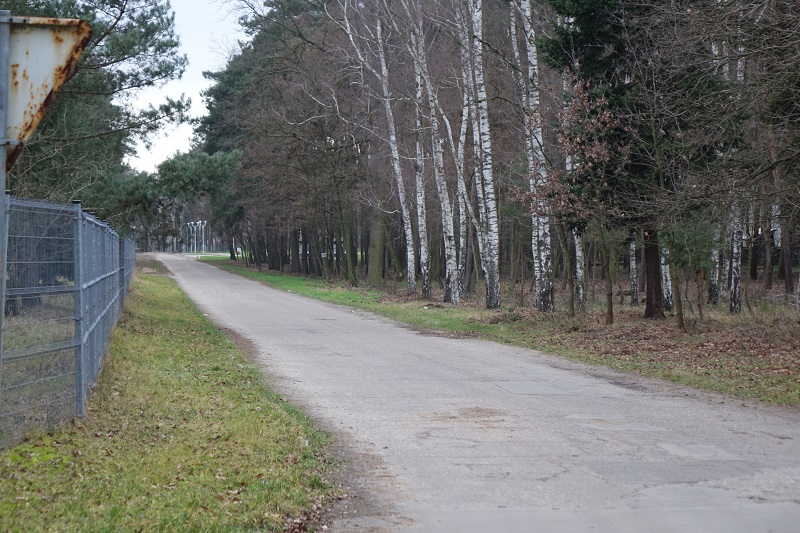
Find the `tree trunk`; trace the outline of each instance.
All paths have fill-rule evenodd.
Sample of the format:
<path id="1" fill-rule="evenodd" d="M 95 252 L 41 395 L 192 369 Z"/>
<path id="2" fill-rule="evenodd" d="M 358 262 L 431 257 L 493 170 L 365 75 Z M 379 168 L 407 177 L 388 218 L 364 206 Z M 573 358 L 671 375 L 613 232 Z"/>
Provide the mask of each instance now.
<path id="1" fill-rule="evenodd" d="M 289 250 L 292 273 L 297 274 L 302 273 L 302 270 L 300 256 L 300 243 L 299 230 L 291 231 L 290 238 L 290 243 Z"/>
<path id="2" fill-rule="evenodd" d="M 547 181 L 547 168 L 544 164 L 542 124 L 543 120 L 539 111 L 540 96 L 539 89 L 538 54 L 535 44 L 536 36 L 531 23 L 532 15 L 530 0 L 522 0 L 519 6 L 514 2 L 510 3 L 510 22 L 513 54 L 517 69 L 513 71 L 517 85 L 526 142 L 525 147 L 529 187 L 531 195 L 532 249 L 537 308 L 543 312 L 554 311 L 552 252 L 552 242 L 550 230 L 549 207 L 543 189 Z M 524 60 L 518 49 L 516 22 L 519 11 L 523 24 Z"/>
<path id="3" fill-rule="evenodd" d="M 637 260 L 636 262 L 636 249 L 635 232 L 629 246 L 629 272 L 630 294 L 630 301 L 632 306 L 639 306 L 638 287 Z"/>
<path id="4" fill-rule="evenodd" d="M 695 273 L 696 285 L 697 291 L 697 295 L 698 303 L 697 301 L 699 321 L 704 321 L 704 305 L 705 293 L 704 289 L 705 279 L 705 270 L 701 269 L 697 269 Z"/>
<path id="5" fill-rule="evenodd" d="M 569 243 L 571 239 L 577 248 L 577 234 L 574 229 L 572 232 L 567 231 L 566 227 L 563 223 L 559 225 L 558 237 L 562 250 L 562 254 L 564 261 L 564 269 L 567 286 L 567 312 L 569 317 L 574 317 L 576 308 L 576 287 L 575 276 L 572 259 L 572 254 Z"/>
<path id="6" fill-rule="evenodd" d="M 577 232 L 574 228 L 572 233 L 575 251 L 575 283 L 574 292 L 577 305 L 584 306 L 586 299 L 586 283 L 584 250 L 582 235 Z M 571 258 L 571 253 L 568 246 L 564 252 L 564 258 Z M 570 273 L 572 269 L 570 263 Z"/>
<path id="7" fill-rule="evenodd" d="M 451 201 L 444 173 L 443 149 L 442 144 L 444 140 L 440 134 L 439 121 L 437 110 L 435 89 L 430 80 L 421 26 L 415 26 L 412 36 L 416 74 L 418 78 L 424 80 L 428 101 L 430 129 L 431 151 L 433 162 L 433 174 L 440 203 L 440 207 L 445 257 L 445 301 L 458 306 L 461 296 L 457 258 L 456 242 Z"/>
<path id="8" fill-rule="evenodd" d="M 487 98 L 483 60 L 483 0 L 472 0 L 472 28 L 471 32 L 472 72 L 475 90 L 475 101 L 478 130 L 474 133 L 480 149 L 480 174 L 478 178 L 482 183 L 483 195 L 482 204 L 486 219 L 486 238 L 483 261 L 485 267 L 486 289 L 486 308 L 492 309 L 500 307 L 501 293 L 499 259 L 499 232 L 496 195 L 493 174 L 493 161 Z"/>
<path id="9" fill-rule="evenodd" d="M 796 298 L 796 302 L 798 307 L 800 308 L 800 276 L 798 279 L 798 290 Z"/>
<path id="10" fill-rule="evenodd" d="M 384 49 L 381 21 L 379 17 L 376 22 L 376 35 L 380 66 L 380 72 L 379 79 L 381 84 L 383 105 L 388 129 L 391 160 L 396 183 L 403 220 L 403 225 L 406 243 L 407 269 L 407 291 L 410 295 L 416 292 L 416 270 L 413 232 L 400 158 L 393 111 L 391 103 L 391 93 L 389 87 L 389 74 Z"/>
<path id="11" fill-rule="evenodd" d="M 342 258 L 342 262 L 348 282 L 351 286 L 356 287 L 358 286 L 358 276 L 356 267 L 355 254 L 353 253 L 352 240 L 352 231 L 350 225 L 344 222 L 342 226 L 340 247 L 343 256 Z"/>
<path id="12" fill-rule="evenodd" d="M 772 227 L 772 220 L 769 216 L 766 225 L 765 223 L 764 232 L 765 263 L 764 272 L 764 290 L 767 291 L 772 290 L 774 264 L 773 263 L 773 255 L 774 245 Z"/>
<path id="13" fill-rule="evenodd" d="M 667 246 L 661 245 L 660 248 L 661 253 L 660 257 L 662 278 L 663 304 L 664 311 L 672 312 L 674 308 L 674 299 L 671 278 L 671 274 L 669 254 L 669 250 Z"/>
<path id="14" fill-rule="evenodd" d="M 666 250 L 667 254 L 667 265 L 669 269 L 670 276 L 670 283 L 672 290 L 674 310 L 676 316 L 677 326 L 680 329 L 685 329 L 685 320 L 682 303 L 682 298 L 680 293 L 679 270 L 674 263 L 674 237 L 672 233 L 667 233 L 667 245 Z"/>
<path id="15" fill-rule="evenodd" d="M 788 225 L 784 220 L 781 235 L 781 261 L 783 268 L 785 291 L 786 295 L 792 295 L 794 292 L 794 278 L 792 272 L 792 260 L 790 234 L 789 233 Z"/>
<path id="16" fill-rule="evenodd" d="M 729 298 L 730 304 L 729 309 L 731 313 L 739 313 L 741 310 L 741 263 L 742 235 L 742 227 L 740 219 L 740 215 L 737 207 L 734 207 L 733 220 L 733 228 L 731 254 L 731 263 L 729 293 Z"/>
<path id="17" fill-rule="evenodd" d="M 415 172 L 417 201 L 416 202 L 420 257 L 421 285 L 422 298 L 430 300 L 432 293 L 429 266 L 429 252 L 427 228 L 427 218 L 425 198 L 424 169 L 424 156 L 422 144 L 422 129 L 420 108 L 416 107 L 416 151 Z M 417 102 L 421 101 L 422 82 L 418 75 L 417 84 Z"/>
<path id="18" fill-rule="evenodd" d="M 713 239 L 711 253 L 711 267 L 709 271 L 708 298 L 707 300 L 710 305 L 715 305 L 718 303 L 720 295 L 719 280 L 721 264 L 721 261 L 719 249 L 719 239 L 720 233 L 717 228 Z"/>
<path id="19" fill-rule="evenodd" d="M 761 248 L 763 244 L 763 234 L 758 234 L 750 237 L 749 276 L 751 280 L 758 280 L 758 269 L 760 261 L 761 252 Z"/>
<path id="20" fill-rule="evenodd" d="M 610 325 L 614 323 L 613 302 L 613 285 L 615 274 L 615 268 L 616 262 L 613 244 L 606 241 L 603 253 L 605 280 L 606 311 L 605 324 Z"/>
<path id="21" fill-rule="evenodd" d="M 311 272 L 309 257 L 309 252 L 308 233 L 306 229 L 300 230 L 301 246 L 301 267 L 303 275 L 308 275 L 312 273 Z"/>
<path id="22" fill-rule="evenodd" d="M 656 230 L 644 230 L 644 246 L 646 289 L 646 295 L 645 318 L 664 319 L 665 317 L 663 307 L 663 294 L 661 284 L 660 257 L 658 235 Z"/>

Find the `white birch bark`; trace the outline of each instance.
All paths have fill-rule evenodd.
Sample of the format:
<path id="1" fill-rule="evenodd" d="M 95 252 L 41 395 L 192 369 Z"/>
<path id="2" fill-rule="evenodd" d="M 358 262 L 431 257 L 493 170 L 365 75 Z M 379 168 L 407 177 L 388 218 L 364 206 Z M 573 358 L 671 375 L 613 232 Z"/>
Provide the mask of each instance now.
<path id="1" fill-rule="evenodd" d="M 358 43 L 356 35 L 350 23 L 348 11 L 352 4 L 350 0 L 343 0 L 341 4 L 343 16 L 340 26 L 345 32 L 356 56 L 359 66 L 374 75 L 381 87 L 381 100 L 387 124 L 387 134 L 390 151 L 392 169 L 396 183 L 403 222 L 404 234 L 406 242 L 407 270 L 407 292 L 411 294 L 416 293 L 416 268 L 413 230 L 403 174 L 400 159 L 389 79 L 389 73 L 385 55 L 382 19 L 376 16 L 375 41 L 375 47 L 379 62 L 379 69 L 374 68 Z"/>
<path id="2" fill-rule="evenodd" d="M 585 295 L 586 279 L 584 266 L 585 262 L 583 250 L 583 240 L 581 235 L 574 228 L 572 231 L 575 249 L 576 291 L 576 300 L 579 305 L 583 305 L 585 302 Z"/>
<path id="3" fill-rule="evenodd" d="M 666 311 L 672 311 L 674 307 L 673 293 L 672 288 L 671 273 L 669 263 L 669 251 L 667 247 L 663 245 L 660 245 L 660 257 L 662 281 L 662 286 L 663 306 Z"/>
<path id="4" fill-rule="evenodd" d="M 445 115 L 445 124 L 449 133 L 450 145 L 457 168 L 459 183 L 459 206 L 463 209 L 463 213 L 471 222 L 476 230 L 476 238 L 481 269 L 485 278 L 488 270 L 486 258 L 488 228 L 486 221 L 485 197 L 482 179 L 476 179 L 477 215 L 469 197 L 469 192 L 466 186 L 466 173 L 467 135 L 471 128 L 473 135 L 473 142 L 471 148 L 475 169 L 481 169 L 480 144 L 476 136 L 479 129 L 477 115 L 477 106 L 475 100 L 475 91 L 471 73 L 473 60 L 469 24 L 463 11 L 456 8 L 456 29 L 460 45 L 460 58 L 462 89 L 462 108 L 461 125 L 457 144 L 453 137 L 452 129 Z"/>
<path id="5" fill-rule="evenodd" d="M 708 304 L 715 305 L 718 303 L 720 295 L 719 279 L 720 265 L 719 240 L 719 229 L 716 229 L 712 244 L 711 255 L 711 268 L 709 274 L 708 299 Z"/>
<path id="6" fill-rule="evenodd" d="M 397 183 L 399 200 L 401 205 L 404 231 L 406 242 L 407 270 L 407 292 L 411 294 L 416 293 L 416 269 L 413 234 L 409 208 L 406 196 L 405 186 L 399 153 L 393 110 L 391 104 L 391 94 L 389 86 L 389 75 L 382 34 L 382 23 L 379 16 L 376 21 L 376 28 L 377 48 L 380 64 L 380 80 L 382 92 L 384 109 L 386 117 L 393 172 Z"/>
<path id="7" fill-rule="evenodd" d="M 552 272 L 552 247 L 550 230 L 549 207 L 542 191 L 547 179 L 547 170 L 543 150 L 542 116 L 539 112 L 540 96 L 538 84 L 538 55 L 535 44 L 535 33 L 531 23 L 532 12 L 530 0 L 521 0 L 520 4 L 510 3 L 510 30 L 513 54 L 518 70 L 514 71 L 514 76 L 518 86 L 518 95 L 523 114 L 526 159 L 528 170 L 530 192 L 533 199 L 531 207 L 532 235 L 532 249 L 536 295 L 536 305 L 542 311 L 554 311 Z M 517 27 L 516 20 L 519 12 L 523 25 L 523 38 L 525 54 L 524 64 L 517 43 Z"/>
<path id="8" fill-rule="evenodd" d="M 418 233 L 420 246 L 420 262 L 422 298 L 431 299 L 431 288 L 429 266 L 429 259 L 427 225 L 427 218 L 425 198 L 424 169 L 424 154 L 422 140 L 422 126 L 420 105 L 422 101 L 422 77 L 417 73 L 416 88 L 415 126 L 416 130 L 416 151 L 415 172 L 416 184 Z"/>
<path id="9" fill-rule="evenodd" d="M 774 237 L 774 242 L 776 243 L 776 247 L 780 247 L 781 240 L 782 236 L 781 231 L 781 226 L 779 222 L 781 215 L 781 209 L 780 205 L 772 205 L 771 212 L 770 229 Z"/>
<path id="10" fill-rule="evenodd" d="M 432 82 L 426 69 L 422 73 L 426 80 L 426 86 L 430 86 L 429 96 L 445 127 L 447 133 L 446 138 L 456 173 L 457 190 L 454 205 L 458 206 L 459 233 L 457 244 L 457 260 L 459 293 L 462 297 L 465 293 L 466 259 L 468 251 L 467 246 L 467 239 L 468 225 L 471 219 L 478 227 L 472 207 L 466 185 L 465 149 L 470 120 L 470 97 L 467 90 L 462 90 L 462 107 L 460 129 L 458 139 L 454 137 L 453 129 L 450 121 L 440 103 Z M 417 30 L 418 40 L 423 43 L 421 30 Z M 465 71 L 464 67 L 465 63 L 462 58 L 462 76 Z"/>
<path id="11" fill-rule="evenodd" d="M 730 286 L 728 282 L 730 266 L 729 257 L 727 254 L 727 249 L 723 247 L 720 259 L 721 268 L 720 277 L 718 281 L 719 287 L 719 297 L 724 300 L 728 298 Z M 727 244 L 727 240 L 726 238 L 725 244 Z"/>
<path id="12" fill-rule="evenodd" d="M 635 238 L 631 240 L 629 247 L 630 264 L 629 277 L 630 284 L 631 304 L 633 306 L 639 306 L 638 287 L 638 275 L 636 257 L 636 245 Z"/>
<path id="13" fill-rule="evenodd" d="M 472 71 L 475 90 L 475 101 L 479 128 L 475 135 L 479 141 L 480 157 L 480 178 L 483 190 L 483 207 L 486 218 L 486 244 L 485 248 L 486 308 L 499 308 L 501 295 L 499 261 L 499 229 L 493 170 L 492 149 L 483 61 L 483 0 L 471 0 L 472 37 L 471 41 L 473 62 Z"/>
<path id="14" fill-rule="evenodd" d="M 444 241 L 446 289 L 445 300 L 455 305 L 460 303 L 460 287 L 459 276 L 451 199 L 445 178 L 442 141 L 436 103 L 435 90 L 431 82 L 427 64 L 427 58 L 421 28 L 416 23 L 411 37 L 414 54 L 415 70 L 419 79 L 424 81 L 428 100 L 430 136 L 434 178 L 441 206 L 441 214 L 443 237 Z"/>
<path id="15" fill-rule="evenodd" d="M 729 289 L 730 313 L 737 313 L 741 311 L 741 252 L 743 235 L 743 231 L 739 213 L 738 206 L 734 205 L 733 210 L 733 225 L 731 255 L 731 280 Z"/>
<path id="16" fill-rule="evenodd" d="M 447 143 L 450 149 L 456 172 L 457 188 L 456 197 L 458 209 L 459 232 L 457 261 L 458 271 L 459 295 L 465 295 L 466 261 L 468 251 L 467 242 L 468 225 L 471 219 L 477 225 L 466 185 L 465 149 L 470 117 L 470 106 L 468 93 L 462 91 L 462 108 L 460 129 L 458 139 L 454 139 L 453 131 L 450 121 L 441 106 L 435 93 L 433 95 L 433 100 L 440 115 L 447 131 Z M 483 247 L 479 247 L 481 255 Z"/>

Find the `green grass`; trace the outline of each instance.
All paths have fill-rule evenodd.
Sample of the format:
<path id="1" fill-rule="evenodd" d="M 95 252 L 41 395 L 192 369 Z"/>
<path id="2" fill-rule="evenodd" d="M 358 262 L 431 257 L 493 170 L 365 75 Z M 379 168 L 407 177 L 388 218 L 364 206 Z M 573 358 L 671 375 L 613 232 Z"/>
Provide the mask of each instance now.
<path id="1" fill-rule="evenodd" d="M 134 282 L 124 314 L 113 334 L 100 380 L 90 399 L 85 420 L 0 452 L 0 531 L 134 530 L 282 530 L 289 519 L 307 516 L 314 505 L 324 504 L 334 491 L 326 479 L 332 468 L 325 454 L 327 436 L 315 429 L 304 415 L 264 388 L 262 375 L 243 354 L 202 316 L 167 277 L 140 274 Z"/>
<path id="2" fill-rule="evenodd" d="M 558 313 L 545 315 L 530 308 L 510 308 L 487 310 L 476 304 L 455 307 L 437 302 L 393 297 L 379 291 L 348 287 L 315 279 L 254 270 L 222 257 L 207 261 L 218 267 L 301 295 L 370 311 L 423 329 L 456 336 L 473 336 L 502 343 L 536 349 L 552 354 L 628 372 L 669 380 L 698 388 L 784 405 L 800 405 L 800 337 L 796 310 L 778 309 L 768 317 L 746 313 L 738 317 L 707 309 L 708 318 L 688 332 L 678 331 L 671 321 L 654 321 L 641 319 L 642 310 L 623 306 L 616 307 L 616 324 L 607 327 L 602 323 L 604 310 L 599 307 L 590 309 L 578 317 L 570 318 Z"/>

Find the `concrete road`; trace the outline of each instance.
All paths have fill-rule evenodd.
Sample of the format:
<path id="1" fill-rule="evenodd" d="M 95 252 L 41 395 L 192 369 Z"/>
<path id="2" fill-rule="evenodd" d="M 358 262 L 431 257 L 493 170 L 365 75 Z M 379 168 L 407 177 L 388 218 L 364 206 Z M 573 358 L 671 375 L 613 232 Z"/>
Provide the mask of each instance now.
<path id="1" fill-rule="evenodd" d="M 519 532 L 800 532 L 800 411 L 760 405 L 565 361 L 534 351 L 475 340 L 454 339 L 421 334 L 385 319 L 277 291 L 180 256 L 159 254 L 180 285 L 214 322 L 252 341 L 257 348 L 257 361 L 270 377 L 273 386 L 334 434 L 352 463 L 354 499 L 337 511 L 333 531 Z"/>

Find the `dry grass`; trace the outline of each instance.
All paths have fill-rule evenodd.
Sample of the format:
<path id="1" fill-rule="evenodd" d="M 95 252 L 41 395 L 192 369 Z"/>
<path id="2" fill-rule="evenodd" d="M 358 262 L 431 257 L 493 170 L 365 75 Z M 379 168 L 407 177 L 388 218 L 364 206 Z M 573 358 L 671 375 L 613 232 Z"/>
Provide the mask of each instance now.
<path id="1" fill-rule="evenodd" d="M 205 319 L 167 277 L 156 275 L 139 275 L 133 286 L 122 319 L 115 330 L 100 380 L 90 399 L 87 419 L 53 433 L 40 435 L 0 453 L 0 531 L 59 531 L 82 530 L 107 531 L 169 531 L 288 530 L 312 528 L 333 488 L 326 480 L 330 468 L 324 449 L 327 437 L 316 430 L 304 415 L 264 388 L 260 372 L 248 362 L 244 354 Z"/>

